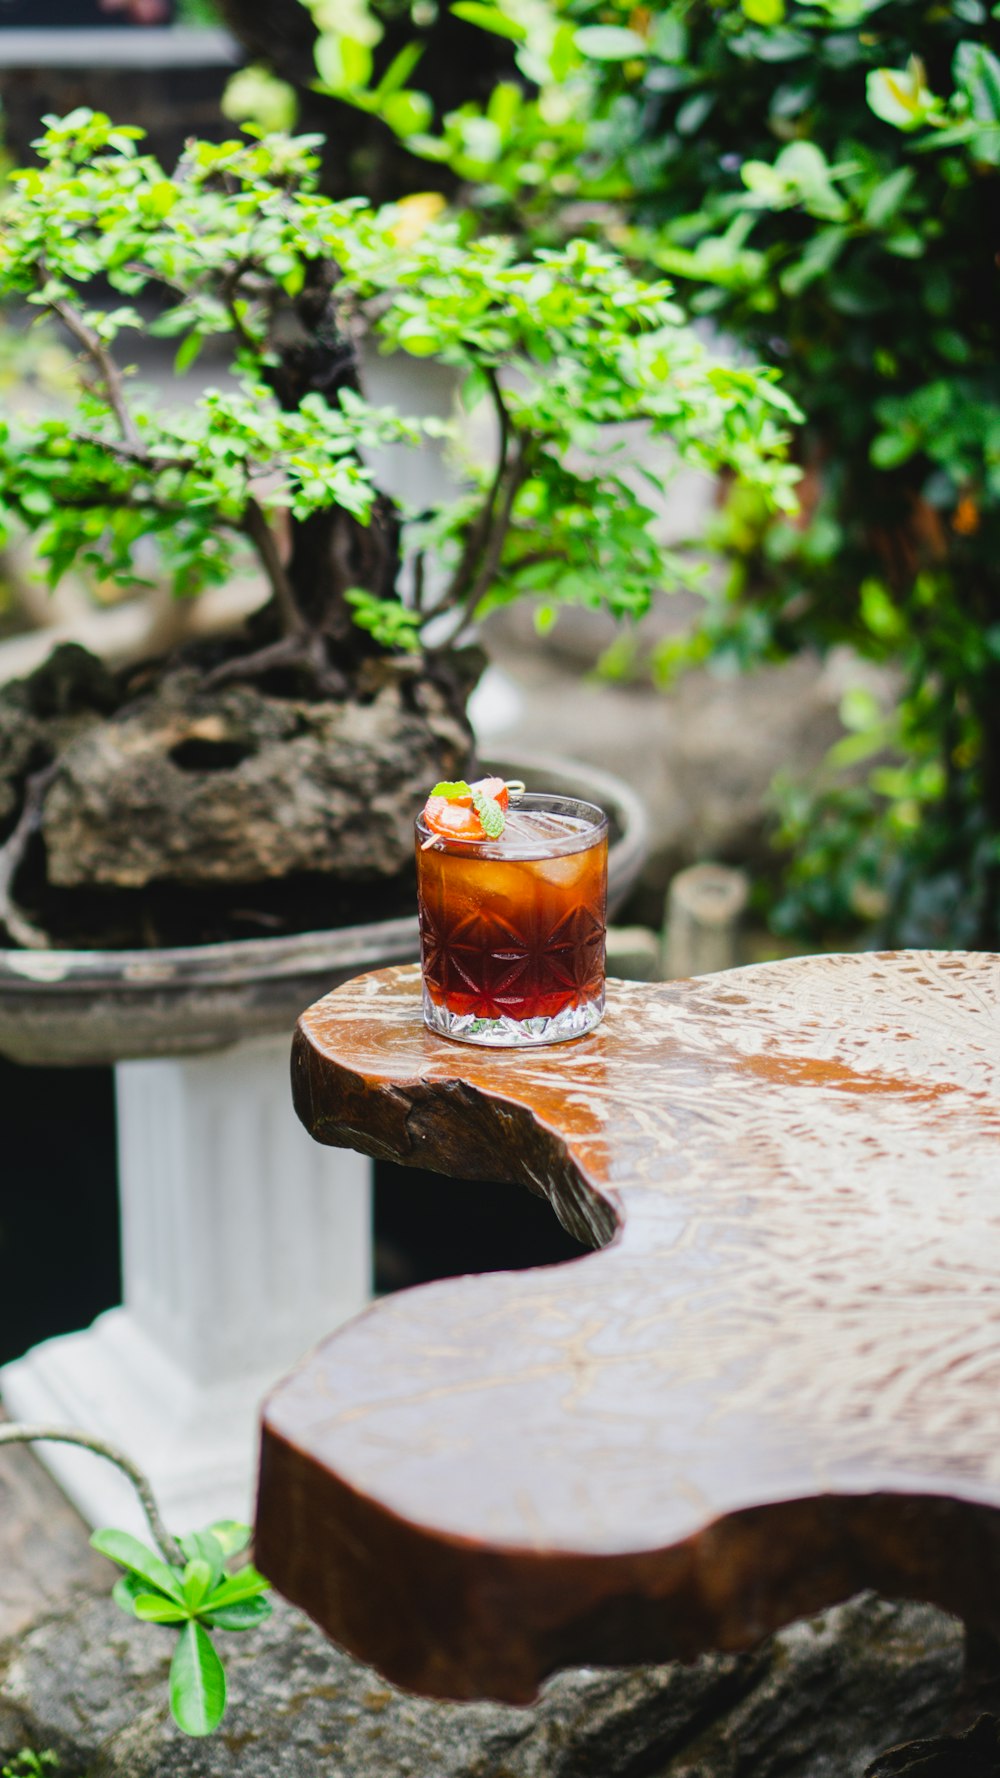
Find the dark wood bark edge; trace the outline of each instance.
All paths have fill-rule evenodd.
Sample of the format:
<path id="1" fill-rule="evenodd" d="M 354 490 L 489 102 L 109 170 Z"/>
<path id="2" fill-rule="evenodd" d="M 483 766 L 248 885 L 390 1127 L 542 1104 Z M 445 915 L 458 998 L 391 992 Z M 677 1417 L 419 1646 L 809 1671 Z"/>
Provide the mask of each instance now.
<path id="1" fill-rule="evenodd" d="M 869 1587 L 886 1597 L 919 1599 L 995 1628 L 1000 1620 L 1000 1511 L 931 1496 L 817 1497 L 740 1511 L 708 1526 L 700 1535 L 670 1549 L 611 1557 L 500 1548 L 432 1534 L 366 1499 L 269 1428 L 265 1408 L 261 1476 L 262 1500 L 281 1498 L 287 1505 L 280 1521 L 266 1508 L 257 1519 L 256 1561 L 278 1589 L 334 1639 L 404 1688 L 431 1697 L 530 1704 L 546 1677 L 566 1667 L 690 1660 L 710 1650 L 743 1651 L 794 1619 L 814 1614 Z"/>

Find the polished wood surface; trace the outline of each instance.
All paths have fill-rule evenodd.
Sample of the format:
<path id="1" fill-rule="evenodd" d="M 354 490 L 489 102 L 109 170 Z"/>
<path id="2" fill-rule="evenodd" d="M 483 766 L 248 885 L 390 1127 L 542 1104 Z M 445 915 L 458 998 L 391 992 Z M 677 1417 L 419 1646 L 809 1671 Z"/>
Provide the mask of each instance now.
<path id="1" fill-rule="evenodd" d="M 257 1550 L 261 1567 L 336 1639 L 404 1685 L 439 1696 L 525 1699 L 559 1665 L 656 1659 L 748 1645 L 775 1626 L 866 1586 L 929 1599 L 988 1623 L 1000 1612 L 1000 956 L 899 952 L 800 959 L 672 984 L 610 983 L 607 1019 L 595 1034 L 573 1043 L 515 1054 L 455 1045 L 422 1029 L 417 969 L 400 967 L 357 979 L 320 1001 L 301 1019 L 292 1064 L 298 1113 L 317 1140 L 468 1178 L 510 1179 L 548 1196 L 564 1224 L 600 1250 L 554 1268 L 447 1280 L 384 1299 L 325 1343 L 268 1400 L 264 1421 Z"/>

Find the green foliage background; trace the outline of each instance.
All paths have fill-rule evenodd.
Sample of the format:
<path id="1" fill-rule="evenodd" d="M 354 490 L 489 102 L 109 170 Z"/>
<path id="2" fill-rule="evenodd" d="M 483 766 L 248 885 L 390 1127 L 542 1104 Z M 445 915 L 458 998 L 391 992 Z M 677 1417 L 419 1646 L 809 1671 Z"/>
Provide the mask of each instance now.
<path id="1" fill-rule="evenodd" d="M 903 667 L 906 694 L 889 717 L 860 693 L 844 707 L 851 733 L 831 762 L 831 782 L 818 796 L 786 795 L 782 835 L 795 852 L 778 923 L 819 935 L 872 913 L 891 943 L 997 945 L 1000 940 L 1000 382 L 997 361 L 1000 78 L 996 22 L 977 0 L 944 5 L 863 0 L 749 0 L 744 8 L 677 4 L 656 15 L 640 70 L 605 63 L 596 80 L 599 154 L 628 185 L 633 246 L 683 282 L 692 307 L 783 368 L 785 384 L 808 416 L 797 446 L 806 471 L 800 522 L 774 524 L 740 495 L 732 501 L 722 537 L 734 563 L 728 603 L 712 620 L 716 644 L 750 661 L 845 642 L 867 658 Z M 836 775 L 869 759 L 870 768 L 846 787 Z"/>
<path id="2" fill-rule="evenodd" d="M 683 300 L 751 354 L 775 365 L 807 417 L 796 442 L 804 472 L 802 515 L 791 523 L 737 490 L 717 536 L 732 566 L 726 600 L 708 610 L 686 658 L 717 652 L 746 665 L 845 643 L 867 659 L 902 670 L 906 691 L 890 713 L 859 691 L 844 706 L 849 731 L 817 793 L 785 792 L 781 837 L 792 853 L 776 923 L 820 940 L 874 918 L 874 938 L 904 944 L 1000 945 L 1000 383 L 997 365 L 997 204 L 1000 161 L 1000 7 L 969 0 L 673 0 L 665 6 L 586 0 L 457 0 L 453 10 L 513 44 L 520 77 L 499 83 L 486 107 L 467 105 L 408 137 L 411 150 L 460 173 L 488 221 L 552 241 L 572 217 L 675 279 Z M 675 645 L 655 663 L 666 677 L 685 661 Z"/>

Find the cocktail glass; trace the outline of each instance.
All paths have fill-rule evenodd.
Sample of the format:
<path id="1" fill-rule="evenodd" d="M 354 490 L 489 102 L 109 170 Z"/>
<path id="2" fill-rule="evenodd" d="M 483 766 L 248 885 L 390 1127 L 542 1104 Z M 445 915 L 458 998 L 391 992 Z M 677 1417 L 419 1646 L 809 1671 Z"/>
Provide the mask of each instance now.
<path id="1" fill-rule="evenodd" d="M 459 840 L 435 835 L 422 816 L 417 818 L 417 862 L 424 1021 L 433 1031 L 460 1041 L 499 1048 L 547 1044 L 584 1036 L 599 1023 L 604 1009 L 608 820 L 597 806 L 564 796 L 527 792 L 511 805 L 503 834 L 496 840 Z"/>

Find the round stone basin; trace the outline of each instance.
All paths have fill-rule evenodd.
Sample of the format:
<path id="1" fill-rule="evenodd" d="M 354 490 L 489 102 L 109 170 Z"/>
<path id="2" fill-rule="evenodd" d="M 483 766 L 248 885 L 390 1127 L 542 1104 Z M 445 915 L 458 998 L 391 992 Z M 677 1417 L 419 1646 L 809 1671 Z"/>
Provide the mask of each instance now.
<path id="1" fill-rule="evenodd" d="M 249 1037 L 290 1033 L 300 1012 L 342 982 L 364 971 L 415 959 L 418 953 L 416 912 L 395 919 L 288 936 L 172 948 L 110 951 L 0 950 L 0 1052 L 16 1062 L 38 1065 L 90 1065 L 216 1050 Z M 591 766 L 545 755 L 518 759 L 492 758 L 484 768 L 499 776 L 524 779 L 533 787 L 577 796 L 603 806 L 612 821 L 612 841 L 609 854 L 609 913 L 621 906 L 638 877 L 647 847 L 647 819 L 641 801 L 622 779 Z"/>

